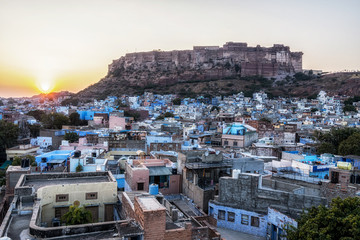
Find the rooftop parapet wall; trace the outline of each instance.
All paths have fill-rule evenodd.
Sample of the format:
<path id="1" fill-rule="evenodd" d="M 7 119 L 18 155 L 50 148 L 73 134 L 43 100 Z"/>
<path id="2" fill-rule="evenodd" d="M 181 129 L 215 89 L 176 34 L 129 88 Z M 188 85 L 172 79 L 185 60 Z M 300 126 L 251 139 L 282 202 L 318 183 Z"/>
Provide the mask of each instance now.
<path id="1" fill-rule="evenodd" d="M 283 212 L 292 216 L 297 216 L 305 209 L 315 206 L 328 204 L 325 198 L 300 194 L 304 191 L 297 191 L 302 189 L 301 187 L 298 189 L 290 183 L 287 187 L 283 182 L 281 187 L 282 191 L 280 190 L 271 189 L 269 184 L 265 185 L 269 187 L 263 187 L 260 175 L 256 174 L 240 174 L 238 179 L 227 177 L 223 177 L 220 179 L 219 192 L 219 197 L 217 203 L 223 205 L 261 213 L 266 214 L 268 206 L 275 207 Z M 288 191 L 284 191 L 284 189 L 288 189 Z"/>

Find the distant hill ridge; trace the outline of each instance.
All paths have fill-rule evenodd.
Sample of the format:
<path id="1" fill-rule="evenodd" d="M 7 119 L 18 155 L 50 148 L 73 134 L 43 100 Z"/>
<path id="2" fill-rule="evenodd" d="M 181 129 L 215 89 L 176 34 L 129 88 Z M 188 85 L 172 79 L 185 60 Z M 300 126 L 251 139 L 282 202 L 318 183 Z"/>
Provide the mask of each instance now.
<path id="1" fill-rule="evenodd" d="M 90 86 L 76 94 L 76 98 L 104 98 L 109 95 L 119 96 L 123 94 L 138 95 L 145 91 L 163 94 L 178 94 L 182 96 L 195 96 L 199 94 L 212 95 L 226 95 L 241 91 L 250 94 L 255 91 L 264 90 L 274 95 L 286 95 L 310 94 L 317 89 L 314 85 L 307 89 L 307 83 L 314 83 L 314 77 L 294 79 L 295 73 L 302 72 L 302 52 L 291 52 L 289 47 L 279 44 L 275 44 L 271 47 L 248 47 L 246 43 L 240 43 L 228 42 L 221 47 L 215 46 L 196 46 L 191 50 L 155 51 L 135 53 L 129 53 L 112 62 L 109 66 L 108 74 L 97 83 Z M 337 90 L 341 90 L 341 86 Z"/>

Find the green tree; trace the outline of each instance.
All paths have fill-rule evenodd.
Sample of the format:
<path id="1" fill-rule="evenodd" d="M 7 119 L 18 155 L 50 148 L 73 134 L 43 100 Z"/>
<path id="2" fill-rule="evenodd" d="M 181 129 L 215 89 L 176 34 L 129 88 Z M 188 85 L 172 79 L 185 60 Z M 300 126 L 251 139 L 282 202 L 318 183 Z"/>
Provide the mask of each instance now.
<path id="1" fill-rule="evenodd" d="M 300 81 L 304 81 L 312 79 L 313 78 L 309 75 L 307 75 L 301 72 L 299 72 L 294 75 L 295 80 Z"/>
<path id="2" fill-rule="evenodd" d="M 344 155 L 356 155 L 360 156 L 360 133 L 358 132 L 357 132 L 353 134 L 345 140 L 340 143 L 339 148 L 339 154 Z"/>
<path id="3" fill-rule="evenodd" d="M 79 139 L 79 135 L 77 133 L 73 132 L 66 132 L 64 136 L 64 139 L 70 142 L 71 143 L 77 142 Z"/>
<path id="4" fill-rule="evenodd" d="M 2 120 L 0 120 L 0 161 L 5 161 L 6 159 L 6 148 L 8 148 L 13 147 L 16 143 L 17 139 L 19 135 L 19 130 L 18 126 L 12 123 Z"/>
<path id="5" fill-rule="evenodd" d="M 163 120 L 164 119 L 164 115 L 160 115 L 155 119 L 158 120 Z"/>
<path id="6" fill-rule="evenodd" d="M 84 120 L 82 120 L 80 119 L 80 115 L 76 112 L 72 113 L 69 116 L 70 125 L 77 126 L 83 126 L 88 124 L 88 121 Z"/>
<path id="7" fill-rule="evenodd" d="M 40 124 L 28 124 L 28 127 L 30 131 L 30 136 L 31 138 L 35 138 L 39 136 L 40 136 L 40 132 L 41 126 Z"/>
<path id="8" fill-rule="evenodd" d="M 181 98 L 177 98 L 173 99 L 172 103 L 175 105 L 181 105 Z"/>
<path id="9" fill-rule="evenodd" d="M 318 142 L 318 154 L 325 153 L 323 149 L 328 149 L 332 148 L 334 149 L 332 153 L 334 154 L 338 154 L 339 147 L 342 141 L 346 140 L 348 138 L 353 134 L 357 132 L 360 132 L 360 130 L 355 128 L 333 128 L 328 132 L 324 133 L 320 131 L 315 131 L 314 133 L 314 137 Z M 319 149 L 320 146 L 323 145 L 323 147 Z M 328 144 L 323 144 L 326 143 Z"/>
<path id="10" fill-rule="evenodd" d="M 327 153 L 336 154 L 337 152 L 335 146 L 333 144 L 326 142 L 324 142 L 320 144 L 317 148 L 317 154 Z"/>
<path id="11" fill-rule="evenodd" d="M 360 96 L 353 96 L 355 97 L 351 97 L 344 101 L 344 104 L 347 105 L 353 105 L 354 102 L 359 102 L 360 100 Z"/>
<path id="12" fill-rule="evenodd" d="M 0 120 L 0 149 L 5 149 L 14 146 L 18 137 L 19 131 L 19 130 L 18 126 L 10 122 L 4 121 L 5 120 Z"/>
<path id="13" fill-rule="evenodd" d="M 80 120 L 80 115 L 76 112 L 72 113 L 69 116 L 70 124 L 74 126 L 76 126 L 80 125 L 81 119 Z"/>
<path id="14" fill-rule="evenodd" d="M 343 112 L 357 112 L 357 110 L 355 106 L 351 105 L 345 105 L 343 109 Z"/>
<path id="15" fill-rule="evenodd" d="M 139 120 L 141 117 L 140 113 L 138 111 L 132 110 L 125 110 L 124 112 L 124 116 L 127 117 L 133 117 L 135 122 Z"/>
<path id="16" fill-rule="evenodd" d="M 40 110 L 33 110 L 31 111 L 30 111 L 26 114 L 29 116 L 30 116 L 34 117 L 37 121 L 41 121 L 45 114 L 46 116 L 46 113 L 44 111 Z"/>
<path id="17" fill-rule="evenodd" d="M 170 117 L 174 117 L 174 114 L 170 112 L 166 112 L 164 115 L 164 117 L 167 117 L 165 118 Z"/>
<path id="18" fill-rule="evenodd" d="M 303 213 L 301 217 L 298 221 L 298 225 L 297 229 L 290 227 L 287 231 L 287 238 L 290 240 L 315 239 L 334 240 L 342 240 L 359 239 L 360 233 L 360 198 L 355 197 L 353 198 L 347 198 L 343 200 L 339 198 L 333 199 L 329 207 L 325 207 L 321 205 L 317 207 L 312 207 L 307 213 Z"/>
<path id="19" fill-rule="evenodd" d="M 73 225 L 84 224 L 92 222 L 92 215 L 90 211 L 85 209 L 85 207 L 80 207 L 76 205 L 73 205 L 69 207 L 69 211 L 64 215 L 63 214 L 62 221 L 63 221 L 67 224 L 65 225 Z"/>
<path id="20" fill-rule="evenodd" d="M 271 119 L 264 117 L 263 116 L 260 120 L 260 122 L 264 122 L 272 124 L 270 123 L 272 123 Z"/>
<path id="21" fill-rule="evenodd" d="M 59 113 L 49 113 L 51 114 L 44 115 L 42 118 L 42 122 L 45 128 L 50 129 L 62 129 L 63 124 L 64 125 L 68 125 L 70 122 L 68 117 L 63 114 Z"/>
<path id="22" fill-rule="evenodd" d="M 83 171 L 83 167 L 80 163 L 80 161 L 79 161 L 77 166 L 75 170 L 77 171 L 75 172 L 82 172 Z"/>
<path id="23" fill-rule="evenodd" d="M 30 161 L 30 165 L 32 166 L 36 166 L 37 164 L 35 160 L 35 157 L 31 155 L 27 155 L 23 156 L 17 156 L 13 159 L 12 164 L 14 166 L 20 166 L 21 164 L 22 159 L 26 159 L 27 157 Z"/>

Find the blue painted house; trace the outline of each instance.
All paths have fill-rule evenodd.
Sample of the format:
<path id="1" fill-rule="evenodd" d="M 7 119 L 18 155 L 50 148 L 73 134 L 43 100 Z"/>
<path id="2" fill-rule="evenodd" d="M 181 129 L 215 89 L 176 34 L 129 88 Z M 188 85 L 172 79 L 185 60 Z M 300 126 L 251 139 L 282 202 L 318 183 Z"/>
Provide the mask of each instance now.
<path id="1" fill-rule="evenodd" d="M 35 160 L 38 166 L 41 167 L 42 170 L 46 170 L 56 165 L 63 164 L 61 165 L 67 166 L 68 159 L 73 156 L 75 151 L 73 150 L 58 150 L 50 152 L 49 152 L 35 157 Z"/>

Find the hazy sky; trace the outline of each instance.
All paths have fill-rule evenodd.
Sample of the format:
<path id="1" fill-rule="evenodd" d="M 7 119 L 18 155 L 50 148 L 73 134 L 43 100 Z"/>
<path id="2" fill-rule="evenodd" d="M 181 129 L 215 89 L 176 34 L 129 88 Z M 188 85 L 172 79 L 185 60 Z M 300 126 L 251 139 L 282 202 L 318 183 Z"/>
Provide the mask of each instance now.
<path id="1" fill-rule="evenodd" d="M 106 75 L 108 64 L 128 52 L 150 51 L 154 49 L 168 50 L 179 49 L 191 49 L 195 45 L 222 45 L 227 41 L 247 42 L 249 46 L 271 46 L 275 43 L 286 44 L 293 51 L 303 51 L 303 69 L 320 69 L 328 71 L 351 70 L 360 69 L 360 0 L 247 0 L 223 0 L 219 1 L 205 0 L 147 0 L 142 1 L 130 0 L 126 1 L 118 0 L 0 0 L 0 97 L 17 96 L 29 96 L 39 93 L 41 88 L 49 88 L 54 91 L 65 90 L 76 92 L 96 82 Z"/>

